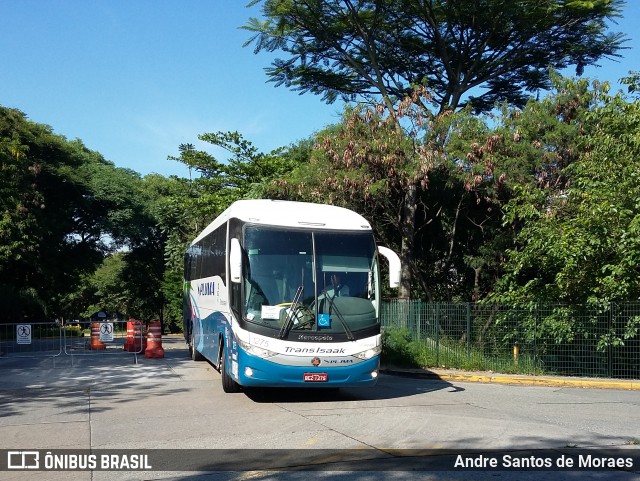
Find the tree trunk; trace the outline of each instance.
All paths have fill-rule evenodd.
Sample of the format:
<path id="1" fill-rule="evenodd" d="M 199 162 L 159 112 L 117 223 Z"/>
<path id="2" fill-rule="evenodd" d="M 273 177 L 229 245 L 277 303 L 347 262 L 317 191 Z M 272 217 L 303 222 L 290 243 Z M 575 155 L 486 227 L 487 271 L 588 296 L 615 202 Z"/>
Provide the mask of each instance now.
<path id="1" fill-rule="evenodd" d="M 409 299 L 411 295 L 411 288 L 412 280 L 411 267 L 414 261 L 413 257 L 415 233 L 415 220 L 417 197 L 417 190 L 415 185 L 412 184 L 407 186 L 404 195 L 403 216 L 401 224 L 402 238 L 400 257 L 402 265 L 400 286 L 398 293 L 399 298 L 404 299 Z"/>

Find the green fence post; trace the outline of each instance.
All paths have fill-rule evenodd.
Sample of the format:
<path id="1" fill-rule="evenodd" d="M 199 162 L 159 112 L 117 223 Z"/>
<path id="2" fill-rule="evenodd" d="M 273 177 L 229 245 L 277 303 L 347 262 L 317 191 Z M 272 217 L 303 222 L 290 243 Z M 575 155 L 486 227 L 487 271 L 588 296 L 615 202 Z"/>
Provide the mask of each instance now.
<path id="1" fill-rule="evenodd" d="M 414 300 L 415 305 L 416 303 L 417 311 L 417 340 L 420 341 L 421 339 L 422 322 L 421 313 L 421 302 L 422 302 L 419 298 L 418 300 Z"/>
<path id="2" fill-rule="evenodd" d="M 537 303 L 534 306 L 535 311 L 534 320 L 535 318 L 534 329 L 534 366 L 541 369 L 542 367 L 542 363 L 539 356 L 538 341 L 538 329 L 540 320 L 540 316 L 539 307 Z"/>
<path id="3" fill-rule="evenodd" d="M 436 302 L 435 305 L 436 308 L 435 313 L 435 317 L 434 324 L 436 332 L 436 367 L 440 367 L 439 354 L 439 328 L 440 306 L 439 302 Z"/>
<path id="4" fill-rule="evenodd" d="M 471 359 L 471 303 L 467 301 L 467 359 L 469 363 Z"/>
<path id="5" fill-rule="evenodd" d="M 614 324 L 614 303 L 610 302 L 609 330 L 608 355 L 608 377 L 611 378 L 613 377 L 612 366 L 613 361 L 612 350 L 613 349 L 612 344 Z"/>

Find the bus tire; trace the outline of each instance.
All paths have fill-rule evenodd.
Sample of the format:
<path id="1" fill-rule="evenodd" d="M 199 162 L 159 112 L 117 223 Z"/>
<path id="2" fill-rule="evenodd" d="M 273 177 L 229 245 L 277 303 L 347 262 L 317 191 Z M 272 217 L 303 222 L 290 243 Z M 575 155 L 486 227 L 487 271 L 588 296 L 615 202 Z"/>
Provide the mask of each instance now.
<path id="1" fill-rule="evenodd" d="M 189 347 L 189 351 L 191 359 L 194 361 L 201 361 L 205 360 L 204 356 L 195 348 L 195 340 L 192 332 L 190 338 Z"/>
<path id="2" fill-rule="evenodd" d="M 226 362 L 226 347 L 223 352 L 219 362 L 222 384 L 223 391 L 226 393 L 236 393 L 241 391 L 240 385 L 232 379 L 230 375 L 227 373 Z"/>

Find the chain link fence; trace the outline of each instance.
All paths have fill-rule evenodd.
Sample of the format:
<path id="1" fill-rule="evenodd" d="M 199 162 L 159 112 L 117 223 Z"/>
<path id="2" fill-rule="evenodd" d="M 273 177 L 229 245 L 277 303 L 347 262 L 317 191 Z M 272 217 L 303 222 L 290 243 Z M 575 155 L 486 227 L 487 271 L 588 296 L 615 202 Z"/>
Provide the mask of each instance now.
<path id="1" fill-rule="evenodd" d="M 386 350 L 402 351 L 422 367 L 440 367 L 501 372 L 636 379 L 640 379 L 640 303 L 608 304 L 595 309 L 582 306 L 552 305 L 523 307 L 470 303 L 429 303 L 418 300 L 395 300 L 383 302 L 381 312 L 381 320 L 385 335 Z"/>

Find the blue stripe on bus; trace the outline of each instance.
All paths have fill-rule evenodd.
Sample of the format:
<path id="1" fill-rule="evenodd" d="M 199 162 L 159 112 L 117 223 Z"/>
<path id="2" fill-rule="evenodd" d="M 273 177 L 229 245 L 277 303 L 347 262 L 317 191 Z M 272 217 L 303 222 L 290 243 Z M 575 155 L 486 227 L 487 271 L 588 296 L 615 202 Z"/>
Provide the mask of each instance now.
<path id="1" fill-rule="evenodd" d="M 224 327 L 228 322 L 227 318 L 221 311 L 215 311 L 204 319 L 200 317 L 198 309 L 192 297 L 192 304 L 196 312 L 195 320 L 197 320 L 197 325 L 198 329 L 194 332 L 195 340 L 195 346 L 196 350 L 213 363 L 217 363 L 218 347 L 218 338 L 220 333 L 224 331 Z"/>
<path id="2" fill-rule="evenodd" d="M 192 317 L 192 323 L 195 323 L 197 320 L 198 329 L 195 329 L 195 324 L 193 329 L 194 341 L 194 347 L 198 352 L 202 353 L 204 346 L 203 325 L 199 310 L 193 294 L 190 294 L 191 313 Z"/>

